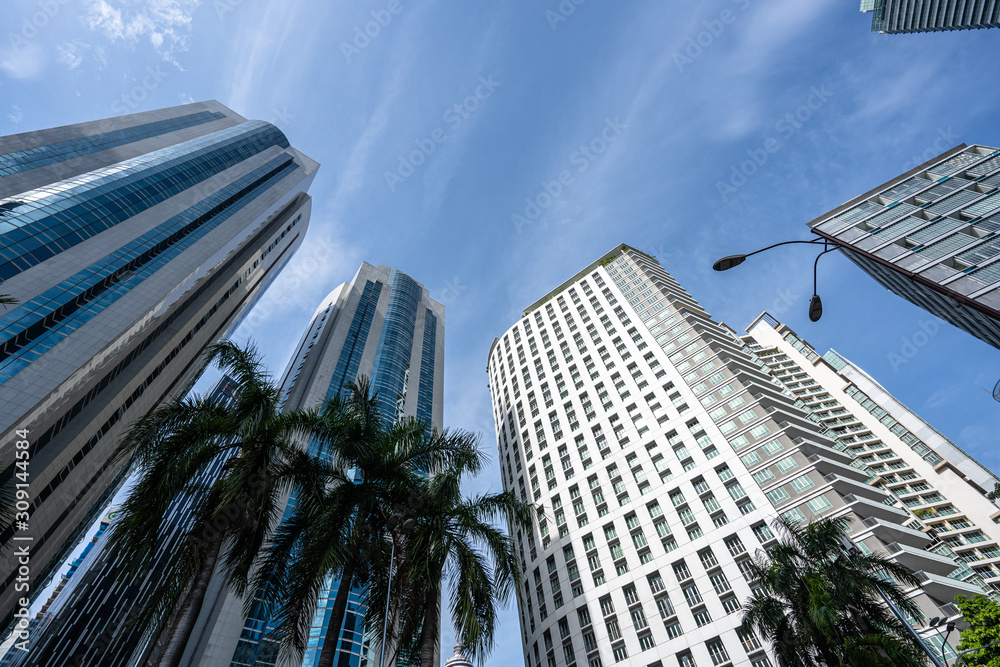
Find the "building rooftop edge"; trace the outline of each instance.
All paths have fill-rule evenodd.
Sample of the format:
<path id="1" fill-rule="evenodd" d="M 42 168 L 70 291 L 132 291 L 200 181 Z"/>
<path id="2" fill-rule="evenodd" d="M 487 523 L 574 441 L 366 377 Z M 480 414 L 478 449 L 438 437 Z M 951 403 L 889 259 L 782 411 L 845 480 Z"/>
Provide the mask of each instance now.
<path id="1" fill-rule="evenodd" d="M 621 243 L 610 251 L 605 254 L 565 281 L 529 306 L 523 311 L 526 316 L 585 275 L 597 267 L 605 265 L 613 259 L 627 251 L 635 252 L 654 260 L 651 256 L 635 248 L 624 243 Z"/>
<path id="2" fill-rule="evenodd" d="M 906 179 L 947 157 L 954 155 L 969 147 L 965 143 L 961 143 L 956 146 L 940 154 L 904 173 L 879 185 L 865 193 L 855 197 L 842 205 L 815 218 L 807 223 L 810 229 L 856 204 L 876 194 L 881 191 Z M 980 146 L 975 143 L 972 147 Z"/>

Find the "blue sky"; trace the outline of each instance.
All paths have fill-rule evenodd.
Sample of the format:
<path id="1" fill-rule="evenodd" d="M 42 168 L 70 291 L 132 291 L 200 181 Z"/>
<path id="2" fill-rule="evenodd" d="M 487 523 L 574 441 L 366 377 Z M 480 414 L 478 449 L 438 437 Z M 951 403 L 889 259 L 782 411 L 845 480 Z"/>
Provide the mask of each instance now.
<path id="1" fill-rule="evenodd" d="M 480 431 L 491 453 L 493 428 L 485 369 L 489 344 L 515 322 L 523 308 L 621 241 L 651 253 L 717 318 L 741 331 L 765 308 L 822 351 L 832 347 L 856 362 L 927 420 L 995 471 L 1000 467 L 994 436 L 1000 426 L 1000 408 L 987 393 L 1000 377 L 1000 352 L 943 322 L 931 337 L 918 336 L 934 318 L 885 290 L 836 253 L 821 262 L 819 280 L 827 313 L 816 325 L 807 320 L 812 253 L 795 245 L 763 255 L 724 275 L 710 271 L 714 258 L 808 235 L 806 222 L 957 143 L 1000 145 L 996 64 L 1000 59 L 1000 30 L 895 36 L 873 34 L 856 0 L 711 0 L 704 2 L 511 0 L 501 3 L 261 0 L 3 0 L 0 20 L 0 135 L 215 98 L 245 116 L 277 123 L 296 147 L 323 164 L 312 189 L 314 211 L 305 245 L 237 335 L 256 339 L 278 374 L 318 301 L 337 284 L 351 278 L 362 260 L 397 266 L 425 284 L 446 306 L 446 424 Z M 490 666 L 521 663 L 517 620 L 509 609 Z M 755 156 L 763 163 L 745 182 L 733 178 L 733 169 Z M 470 485 L 470 491 L 500 487 L 493 468 Z"/>

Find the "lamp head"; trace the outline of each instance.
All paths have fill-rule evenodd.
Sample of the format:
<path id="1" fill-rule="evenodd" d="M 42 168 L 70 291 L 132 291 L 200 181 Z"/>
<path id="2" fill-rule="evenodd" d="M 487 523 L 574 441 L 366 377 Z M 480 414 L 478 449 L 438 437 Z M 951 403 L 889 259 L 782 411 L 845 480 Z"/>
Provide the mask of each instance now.
<path id="1" fill-rule="evenodd" d="M 813 294 L 810 300 L 809 307 L 809 319 L 813 322 L 817 322 L 822 317 L 823 309 L 821 298 L 817 294 Z"/>
<path id="2" fill-rule="evenodd" d="M 928 622 L 928 627 L 936 627 L 942 619 L 939 617 L 932 617 Z"/>
<path id="3" fill-rule="evenodd" d="M 954 630 L 956 626 L 956 622 L 954 621 L 949 621 L 947 624 L 946 628 L 949 633 L 953 631 L 955 631 Z"/>
<path id="4" fill-rule="evenodd" d="M 713 265 L 713 269 L 717 271 L 724 271 L 739 265 L 745 261 L 747 255 L 741 254 L 737 254 L 724 257 L 716 261 Z"/>

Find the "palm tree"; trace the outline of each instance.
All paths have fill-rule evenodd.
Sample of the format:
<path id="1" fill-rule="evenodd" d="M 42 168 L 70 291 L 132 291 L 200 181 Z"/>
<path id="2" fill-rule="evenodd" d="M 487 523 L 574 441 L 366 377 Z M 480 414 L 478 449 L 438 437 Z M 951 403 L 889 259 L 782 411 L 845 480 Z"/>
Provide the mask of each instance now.
<path id="1" fill-rule="evenodd" d="M 17 300 L 10 296 L 6 295 L 0 294 L 0 305 L 15 305 L 17 302 Z"/>
<path id="2" fill-rule="evenodd" d="M 909 570 L 879 554 L 844 549 L 849 523 L 846 518 L 824 519 L 802 526 L 780 518 L 773 524 L 785 537 L 779 544 L 749 563 L 749 576 L 759 585 L 743 606 L 743 632 L 757 632 L 770 640 L 780 667 L 856 667 L 921 667 L 924 663 L 922 655 L 906 629 L 885 604 L 886 600 L 914 618 L 922 617 L 916 604 L 901 591 L 896 582 L 909 587 L 920 583 Z"/>
<path id="3" fill-rule="evenodd" d="M 112 549 L 130 556 L 124 577 L 147 571 L 157 550 L 163 518 L 174 501 L 194 499 L 194 510 L 181 547 L 172 554 L 154 590 L 135 620 L 154 636 L 167 637 L 158 664 L 165 667 L 177 666 L 202 607 L 212 574 L 221 560 L 231 588 L 244 595 L 253 561 L 280 516 L 283 498 L 298 480 L 304 485 L 318 466 L 297 444 L 297 435 L 309 428 L 312 415 L 300 413 L 281 414 L 280 389 L 272 384 L 254 347 L 240 348 L 228 341 L 209 346 L 206 360 L 216 362 L 235 383 L 235 402 L 231 405 L 205 398 L 173 400 L 141 419 L 128 430 L 117 451 L 118 458 L 129 457 L 142 475 L 124 504 L 110 539 Z M 221 474 L 212 477 L 207 471 L 221 464 Z"/>
<path id="4" fill-rule="evenodd" d="M 532 527 L 533 506 L 520 501 L 512 493 L 486 494 L 464 499 L 460 487 L 464 473 L 478 471 L 477 465 L 456 465 L 436 474 L 419 480 L 414 510 L 401 516 L 402 526 L 411 521 L 411 526 L 402 531 L 404 558 L 397 571 L 398 582 L 393 591 L 396 610 L 388 622 L 396 631 L 393 638 L 397 653 L 416 655 L 420 665 L 434 665 L 440 633 L 440 602 L 446 575 L 449 582 L 448 603 L 459 639 L 473 658 L 486 657 L 493 648 L 498 604 L 506 600 L 522 581 L 512 540 L 494 525 L 499 519 L 506 519 L 511 529 Z M 380 594 L 369 598 L 369 622 L 379 629 L 384 622 L 385 600 Z M 375 588 L 381 593 L 386 590 L 384 585 Z"/>
<path id="5" fill-rule="evenodd" d="M 401 529 L 398 519 L 420 497 L 415 494 L 421 474 L 459 466 L 478 470 L 482 461 L 473 436 L 460 432 L 430 433 L 423 422 L 411 418 L 386 426 L 377 395 L 371 393 L 368 380 L 363 378 L 351 386 L 346 398 L 330 398 L 316 414 L 322 423 L 312 433 L 313 441 L 325 463 L 324 483 L 303 489 L 296 497 L 292 515 L 279 527 L 254 579 L 258 601 L 272 611 L 283 646 L 297 652 L 304 651 L 318 596 L 332 576 L 340 582 L 317 667 L 332 667 L 351 589 L 367 588 L 370 596 L 379 580 L 378 571 L 388 562 L 393 538 Z M 248 599 L 246 607 L 248 613 L 255 602 Z"/>

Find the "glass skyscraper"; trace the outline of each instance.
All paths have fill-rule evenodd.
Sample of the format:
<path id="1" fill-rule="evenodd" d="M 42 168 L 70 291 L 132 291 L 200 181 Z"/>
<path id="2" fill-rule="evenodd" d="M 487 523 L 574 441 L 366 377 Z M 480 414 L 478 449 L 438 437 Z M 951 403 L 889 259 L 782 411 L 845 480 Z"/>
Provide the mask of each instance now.
<path id="1" fill-rule="evenodd" d="M 213 101 L 0 138 L 0 292 L 18 300 L 0 314 L 0 482 L 10 484 L 16 471 L 30 478 L 30 520 L 23 525 L 4 527 L 2 538 L 30 544 L 31 594 L 38 592 L 119 486 L 126 472 L 125 463 L 111 461 L 118 441 L 130 424 L 165 400 L 185 393 L 201 370 L 201 351 L 230 332 L 301 244 L 307 227 L 311 200 L 306 192 L 319 165 L 289 145 L 281 131 L 269 123 L 247 120 Z M 15 591 L 16 559 L 0 560 L 0 618 L 6 626 L 23 591 Z M 27 470 L 15 466 L 15 441 L 28 440 Z"/>
<path id="2" fill-rule="evenodd" d="M 122 554 L 111 549 L 104 528 L 113 522 L 113 516 L 108 518 L 76 563 L 77 571 L 66 575 L 68 583 L 44 614 L 32 637 L 31 650 L 10 664 L 20 667 L 46 667 L 50 665 L 144 665 L 152 653 L 156 639 L 130 623 L 160 581 L 160 574 L 168 561 L 185 544 L 183 537 L 189 527 L 197 499 L 197 493 L 174 498 L 165 514 L 159 541 L 148 575 L 121 579 L 128 562 Z M 220 405 L 232 405 L 235 400 L 235 382 L 224 375 L 206 394 Z M 223 454 L 206 466 L 197 482 L 207 488 L 219 477 L 227 457 Z M 213 586 L 205 604 L 211 604 L 220 588 Z"/>
<path id="3" fill-rule="evenodd" d="M 520 320 L 492 344 L 488 362 L 503 488 L 542 507 L 532 530 L 513 533 L 526 581 L 517 595 L 526 667 L 583 666 L 687 667 L 717 665 L 768 667 L 776 664 L 762 638 L 741 631 L 740 605 L 752 592 L 745 566 L 757 551 L 776 543 L 771 524 L 779 515 L 793 522 L 836 516 L 850 519 L 850 537 L 859 549 L 897 554 L 918 566 L 923 585 L 907 592 L 927 616 L 954 616 L 953 596 L 983 592 L 979 585 L 946 576 L 960 568 L 952 557 L 925 550 L 932 542 L 928 534 L 903 524 L 912 519 L 884 490 L 868 484 L 871 474 L 862 463 L 843 451 L 794 396 L 731 330 L 715 321 L 652 257 L 623 244 L 604 255 L 527 308 Z"/>
<path id="4" fill-rule="evenodd" d="M 1000 28 L 1000 3 L 995 0 L 861 0 L 861 12 L 873 12 L 872 31 L 891 34 L 902 33 L 989 28 Z"/>
<path id="5" fill-rule="evenodd" d="M 967 147 L 963 144 L 881 185 L 808 223 L 815 234 L 841 245 L 846 256 L 886 288 L 991 345 L 1000 349 L 1000 172 L 1000 149 L 976 145 Z"/>
<path id="6" fill-rule="evenodd" d="M 418 417 L 440 431 L 443 421 L 444 306 L 430 298 L 427 289 L 404 272 L 392 267 L 363 263 L 352 281 L 336 288 L 317 308 L 281 380 L 286 410 L 319 407 L 325 399 L 341 394 L 360 376 L 368 376 L 381 397 L 382 414 L 388 424 L 401 417 Z M 194 664 L 230 665 L 234 667 L 270 667 L 278 663 L 278 647 L 268 609 L 258 604 L 249 618 L 242 614 L 243 601 L 231 595 L 221 597 L 211 609 L 207 604 L 199 623 L 198 636 L 192 637 L 186 656 Z M 361 667 L 372 664 L 374 650 L 364 633 L 365 599 L 358 589 L 351 592 L 344 626 L 339 633 L 337 667 Z M 301 664 L 305 667 L 315 665 L 321 652 L 339 582 L 334 577 L 321 593 L 308 646 Z"/>

